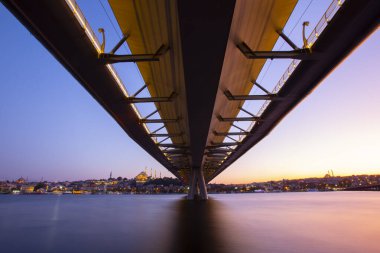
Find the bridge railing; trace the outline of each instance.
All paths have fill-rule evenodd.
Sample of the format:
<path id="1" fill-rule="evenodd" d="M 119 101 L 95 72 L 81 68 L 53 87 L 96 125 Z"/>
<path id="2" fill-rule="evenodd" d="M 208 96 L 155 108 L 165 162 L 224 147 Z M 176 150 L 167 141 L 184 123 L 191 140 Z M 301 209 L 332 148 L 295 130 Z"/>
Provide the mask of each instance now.
<path id="1" fill-rule="evenodd" d="M 307 40 L 308 42 L 308 47 L 311 47 L 315 42 L 323 31 L 325 29 L 332 18 L 337 12 L 346 0 L 333 0 L 329 7 L 328 7 L 326 11 L 313 30 Z"/>

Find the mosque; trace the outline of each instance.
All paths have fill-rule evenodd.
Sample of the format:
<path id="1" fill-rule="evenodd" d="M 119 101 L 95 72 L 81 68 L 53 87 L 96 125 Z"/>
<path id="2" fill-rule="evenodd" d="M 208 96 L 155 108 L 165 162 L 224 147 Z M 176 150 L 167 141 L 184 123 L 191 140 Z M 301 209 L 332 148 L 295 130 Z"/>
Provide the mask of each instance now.
<path id="1" fill-rule="evenodd" d="M 145 170 L 141 172 L 135 177 L 136 183 L 138 185 L 142 185 L 148 181 L 149 179 L 153 179 L 156 178 L 156 171 L 155 169 L 154 175 L 153 177 L 152 168 L 151 171 L 150 176 L 147 174 L 146 169 L 145 167 Z"/>
<path id="2" fill-rule="evenodd" d="M 141 185 L 145 183 L 150 178 L 146 172 L 144 171 L 140 172 L 135 178 L 136 182 L 137 185 Z"/>

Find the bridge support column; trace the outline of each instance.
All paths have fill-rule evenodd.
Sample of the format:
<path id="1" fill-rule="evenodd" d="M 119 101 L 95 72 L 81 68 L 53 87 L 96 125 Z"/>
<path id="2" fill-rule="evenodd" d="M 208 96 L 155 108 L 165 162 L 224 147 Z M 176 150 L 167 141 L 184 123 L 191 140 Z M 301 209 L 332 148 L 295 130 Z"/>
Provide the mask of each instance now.
<path id="1" fill-rule="evenodd" d="M 194 200 L 195 196 L 197 192 L 197 174 L 194 169 L 192 169 L 191 174 L 191 178 L 190 187 L 188 195 L 188 199 L 193 200 Z"/>
<path id="2" fill-rule="evenodd" d="M 197 199 L 202 200 L 207 200 L 208 198 L 207 193 L 207 189 L 206 184 L 204 178 L 203 171 L 199 168 L 193 168 L 191 173 L 191 177 L 190 188 L 188 195 L 188 199 L 191 200 Z"/>
<path id="3" fill-rule="evenodd" d="M 205 182 L 203 171 L 204 170 L 200 169 L 196 172 L 198 172 L 198 184 L 200 192 L 200 199 L 202 200 L 206 200 L 208 199 L 206 183 Z"/>

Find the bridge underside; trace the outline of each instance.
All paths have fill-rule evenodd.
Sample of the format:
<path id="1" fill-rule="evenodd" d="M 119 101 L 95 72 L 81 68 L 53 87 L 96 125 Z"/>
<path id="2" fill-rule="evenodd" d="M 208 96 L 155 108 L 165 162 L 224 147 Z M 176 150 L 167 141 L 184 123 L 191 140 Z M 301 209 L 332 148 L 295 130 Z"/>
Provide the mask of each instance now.
<path id="1" fill-rule="evenodd" d="M 245 137 L 232 144 L 224 142 L 227 133 L 230 129 L 261 70 L 266 60 L 259 58 L 250 59 L 236 46 L 247 45 L 251 51 L 271 52 L 297 1 L 226 0 L 158 1 L 145 0 L 135 1 L 109 0 L 111 6 L 122 32 L 129 35 L 127 41 L 132 53 L 138 55 L 160 52 L 159 48 L 169 50 L 161 55 L 153 55 L 155 62 L 138 62 L 139 69 L 153 98 L 161 98 L 176 94 L 167 101 L 153 100 L 171 140 L 171 144 L 159 143 L 156 138 L 159 134 L 150 132 L 145 125 L 152 121 L 141 118 L 133 104 L 137 99 L 126 94 L 106 58 L 99 59 L 100 51 L 91 35 L 91 28 L 81 24 L 77 9 L 72 0 L 41 0 L 37 3 L 27 0 L 4 0 L 3 3 L 107 111 L 133 140 L 176 176 L 191 186 L 189 198 L 199 195 L 202 200 L 207 198 L 206 184 L 218 175 L 262 139 L 334 69 L 356 47 L 379 26 L 380 2 L 376 0 L 360 1 L 346 0 L 311 47 L 312 53 L 300 61 L 297 67 L 276 94 L 268 94 L 264 99 L 268 101 L 266 108 L 258 118 L 255 114 L 245 119 L 256 123 L 250 130 L 239 131 Z"/>

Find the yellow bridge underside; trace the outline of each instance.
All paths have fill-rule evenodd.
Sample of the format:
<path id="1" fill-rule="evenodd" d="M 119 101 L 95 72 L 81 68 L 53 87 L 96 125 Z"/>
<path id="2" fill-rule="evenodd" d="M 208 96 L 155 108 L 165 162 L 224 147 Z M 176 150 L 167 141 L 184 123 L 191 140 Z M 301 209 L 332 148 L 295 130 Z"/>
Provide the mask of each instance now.
<path id="1" fill-rule="evenodd" d="M 179 22 L 177 7 L 177 1 L 173 0 L 108 0 L 123 33 L 130 33 L 127 42 L 133 54 L 140 54 L 153 53 L 163 44 L 170 46 L 169 51 L 161 57 L 159 62 L 146 62 L 138 63 L 139 70 L 148 86 L 151 96 L 167 96 L 174 91 L 179 95 L 171 103 L 157 103 L 160 115 L 163 119 L 170 118 L 181 118 L 179 122 L 166 124 L 167 132 L 175 134 L 183 131 L 184 136 L 172 138 L 173 143 L 190 145 L 186 97 Z M 227 89 L 234 94 L 248 94 L 252 88 L 251 80 L 256 80 L 266 60 L 249 60 L 236 48 L 236 44 L 243 41 L 249 45 L 252 50 L 267 51 L 272 49 L 279 36 L 277 31 L 282 30 L 296 5 L 297 0 L 237 0 L 235 7 L 230 33 L 219 83 L 219 87 L 209 130 L 207 144 L 223 141 L 224 137 L 212 135 L 212 131 L 227 132 L 232 125 L 220 121 L 215 117 L 220 114 L 226 117 L 235 117 L 239 112 L 238 107 L 243 103 L 238 101 L 228 101 L 222 92 Z M 218 168 L 214 168 L 204 172 L 206 179 Z M 180 171 L 185 178 L 189 171 Z M 205 40 L 205 47 L 210 46 Z M 202 2 L 200 1 L 199 8 L 202 8 Z"/>

